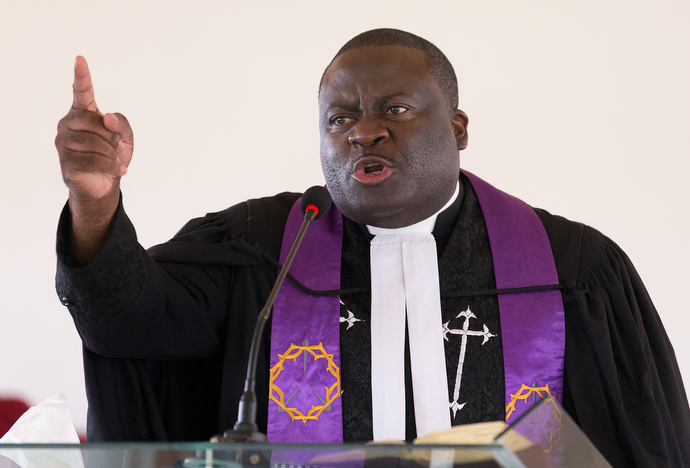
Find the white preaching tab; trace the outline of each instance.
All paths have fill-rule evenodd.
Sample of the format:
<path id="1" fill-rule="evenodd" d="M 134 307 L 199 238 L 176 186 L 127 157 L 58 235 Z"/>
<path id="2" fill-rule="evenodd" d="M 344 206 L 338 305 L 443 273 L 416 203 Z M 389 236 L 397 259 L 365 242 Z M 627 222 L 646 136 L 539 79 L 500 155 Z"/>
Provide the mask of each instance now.
<path id="1" fill-rule="evenodd" d="M 374 441 L 405 439 L 405 393 L 404 362 L 405 322 L 408 321 L 411 365 L 417 435 L 422 436 L 432 432 L 450 428 L 450 418 L 441 311 L 438 266 L 436 245 L 432 232 L 438 214 L 450 206 L 458 196 L 459 184 L 454 194 L 445 206 L 431 217 L 417 224 L 397 229 L 385 229 L 368 226 L 369 231 L 375 235 L 370 244 L 372 289 L 371 319 L 372 361 L 372 409 Z"/>

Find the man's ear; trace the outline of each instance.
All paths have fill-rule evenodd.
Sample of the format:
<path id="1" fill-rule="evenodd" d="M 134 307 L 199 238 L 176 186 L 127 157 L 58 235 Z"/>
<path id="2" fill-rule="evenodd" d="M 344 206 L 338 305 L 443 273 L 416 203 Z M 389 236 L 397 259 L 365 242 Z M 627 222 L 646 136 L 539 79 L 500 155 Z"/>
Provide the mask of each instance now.
<path id="1" fill-rule="evenodd" d="M 468 133 L 467 129 L 469 120 L 468 116 L 462 111 L 458 109 L 456 109 L 452 118 L 452 123 L 454 127 L 454 131 L 458 150 L 462 150 L 466 148 L 468 143 Z"/>

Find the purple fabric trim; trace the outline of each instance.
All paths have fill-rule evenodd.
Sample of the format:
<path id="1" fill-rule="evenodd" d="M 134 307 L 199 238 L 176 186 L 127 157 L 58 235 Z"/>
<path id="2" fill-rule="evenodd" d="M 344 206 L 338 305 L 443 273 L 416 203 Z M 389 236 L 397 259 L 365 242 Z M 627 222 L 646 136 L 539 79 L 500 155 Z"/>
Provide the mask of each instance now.
<path id="1" fill-rule="evenodd" d="M 274 304 L 271 337 L 271 385 L 269 393 L 268 441 L 275 443 L 343 443 L 342 408 L 340 394 L 340 345 L 339 336 L 340 296 L 313 296 L 303 292 L 289 281 L 285 281 Z M 339 289 L 343 230 L 341 213 L 333 206 L 324 218 L 311 223 L 289 270 L 300 282 L 310 288 L 320 290 Z M 304 220 L 299 199 L 294 204 L 287 220 L 281 250 L 280 261 L 282 265 Z M 283 405 L 288 411 L 284 412 L 276 400 L 281 401 L 281 391 Z M 331 404 L 323 409 L 324 401 Z M 306 418 L 315 417 L 319 419 L 301 419 L 302 415 Z"/>
<path id="2" fill-rule="evenodd" d="M 498 295 L 504 360 L 506 401 L 506 420 L 510 422 L 530 408 L 526 400 L 515 399 L 515 395 L 527 396 L 530 390 L 522 387 L 547 387 L 558 402 L 562 402 L 564 366 L 565 333 L 563 301 L 560 290 L 541 291 Z M 486 222 L 492 253 L 497 288 L 506 288 L 558 284 L 558 277 L 549 240 L 541 222 L 532 208 L 524 202 L 497 189 L 468 172 L 462 171 L 470 180 L 478 198 Z"/>

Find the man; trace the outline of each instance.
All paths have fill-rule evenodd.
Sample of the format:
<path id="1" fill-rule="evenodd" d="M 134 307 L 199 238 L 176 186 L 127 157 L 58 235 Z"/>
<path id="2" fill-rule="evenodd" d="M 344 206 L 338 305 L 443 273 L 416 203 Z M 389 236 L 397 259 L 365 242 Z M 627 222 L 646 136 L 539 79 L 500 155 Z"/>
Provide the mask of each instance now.
<path id="1" fill-rule="evenodd" d="M 347 42 L 324 73 L 319 94 L 322 168 L 337 210 L 311 227 L 305 242 L 320 261 L 297 265 L 296 280 L 314 290 L 336 290 L 324 295 L 305 293 L 290 284 L 277 304 L 272 331 L 262 346 L 257 383 L 259 426 L 276 442 L 286 433 L 315 427 L 309 437 L 359 441 L 394 437 L 407 439 L 449 425 L 511 418 L 522 391 L 552 392 L 614 466 L 681 466 L 689 463 L 690 412 L 673 351 L 652 304 L 630 262 L 614 243 L 594 230 L 529 207 L 467 173 L 460 173 L 458 151 L 466 148 L 468 117 L 457 108 L 457 84 L 452 67 L 437 47 L 409 33 L 387 29 L 366 32 Z M 85 60 L 76 58 L 73 108 L 60 123 L 56 143 L 70 196 L 59 226 L 57 290 L 72 314 L 83 341 L 89 412 L 89 440 L 203 440 L 234 425 L 253 326 L 275 278 L 276 269 L 268 259 L 282 259 L 293 235 L 295 193 L 251 201 L 190 222 L 169 242 L 144 252 L 122 207 L 118 185 L 133 155 L 133 133 L 123 115 L 99 113 Z M 303 375 L 321 357 L 334 377 L 322 392 L 300 375 L 284 380 L 290 362 L 303 364 Z M 321 339 L 321 317 L 335 308 L 335 341 Z M 308 397 L 322 400 L 319 416 L 307 415 L 295 401 Z M 533 270 L 523 278 L 524 263 Z"/>

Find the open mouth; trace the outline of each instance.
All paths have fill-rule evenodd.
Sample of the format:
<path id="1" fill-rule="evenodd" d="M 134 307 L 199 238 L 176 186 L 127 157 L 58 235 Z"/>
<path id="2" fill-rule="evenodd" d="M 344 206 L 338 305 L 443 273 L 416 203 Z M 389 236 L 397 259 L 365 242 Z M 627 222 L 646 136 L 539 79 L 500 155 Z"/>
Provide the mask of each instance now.
<path id="1" fill-rule="evenodd" d="M 357 181 L 366 185 L 374 185 L 382 182 L 390 176 L 394 170 L 391 166 L 390 163 L 382 158 L 373 156 L 360 159 L 355 165 L 352 177 Z"/>
<path id="2" fill-rule="evenodd" d="M 376 173 L 383 171 L 384 167 L 384 166 L 380 164 L 373 163 L 369 165 L 368 165 L 364 168 L 364 172 L 367 174 Z"/>

